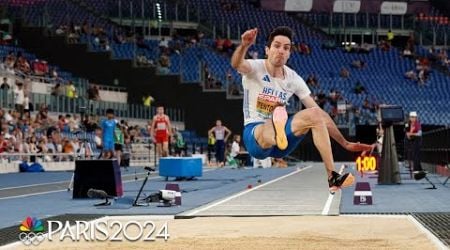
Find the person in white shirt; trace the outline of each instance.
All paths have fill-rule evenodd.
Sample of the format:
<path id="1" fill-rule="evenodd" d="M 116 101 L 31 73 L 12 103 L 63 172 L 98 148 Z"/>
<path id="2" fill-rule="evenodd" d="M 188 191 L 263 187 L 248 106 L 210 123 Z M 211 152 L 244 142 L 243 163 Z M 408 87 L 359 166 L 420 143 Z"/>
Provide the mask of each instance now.
<path id="1" fill-rule="evenodd" d="M 241 143 L 241 136 L 239 135 L 234 135 L 233 138 L 233 140 L 230 152 L 230 156 L 232 157 L 240 163 L 239 165 L 251 166 L 250 165 L 250 158 L 248 152 L 244 150 L 241 150 L 240 141 Z"/>
<path id="2" fill-rule="evenodd" d="M 14 98 L 15 108 L 20 114 L 20 118 L 22 118 L 24 111 L 24 105 L 25 97 L 23 88 L 23 84 L 21 82 L 17 82 L 16 84 L 17 86 L 14 91 Z"/>
<path id="3" fill-rule="evenodd" d="M 303 139 L 307 132 L 311 129 L 314 143 L 321 156 L 328 174 L 330 193 L 340 188 L 352 185 L 355 178 L 349 173 L 341 175 L 334 171 L 334 162 L 331 147 L 330 136 L 346 149 L 350 151 L 370 151 L 375 145 L 370 145 L 350 142 L 345 139 L 332 120 L 316 103 L 310 95 L 310 91 L 305 82 L 297 73 L 286 65 L 291 53 L 293 32 L 289 27 L 277 27 L 271 33 L 265 48 L 267 59 L 255 60 L 246 60 L 245 56 L 250 46 L 255 43 L 258 31 L 256 28 L 245 31 L 241 37 L 241 43 L 234 52 L 231 61 L 231 66 L 243 75 L 242 80 L 244 91 L 243 109 L 245 126 L 243 136 L 246 147 L 250 155 L 258 159 L 263 159 L 268 157 L 281 158 L 290 154 Z M 285 107 L 290 97 L 295 94 L 299 97 L 306 109 L 299 111 L 295 115 L 288 117 Z"/>

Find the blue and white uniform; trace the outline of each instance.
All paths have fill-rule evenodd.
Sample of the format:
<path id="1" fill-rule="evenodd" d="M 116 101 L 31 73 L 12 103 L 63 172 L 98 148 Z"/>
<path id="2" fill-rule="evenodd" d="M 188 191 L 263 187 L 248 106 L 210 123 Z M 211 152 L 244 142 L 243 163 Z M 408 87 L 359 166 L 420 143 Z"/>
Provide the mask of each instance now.
<path id="1" fill-rule="evenodd" d="M 287 66 L 284 66 L 284 79 L 275 78 L 271 77 L 266 68 L 264 63 L 264 59 L 257 60 L 246 60 L 250 63 L 252 71 L 243 75 L 242 82 L 244 90 L 243 113 L 244 111 L 244 126 L 243 139 L 249 154 L 258 159 L 263 159 L 269 157 L 281 158 L 287 155 L 293 151 L 304 136 L 297 137 L 292 133 L 291 126 L 292 117 L 289 117 L 285 128 L 288 141 L 288 148 L 284 150 L 280 150 L 275 146 L 268 149 L 262 149 L 258 144 L 254 136 L 254 130 L 256 126 L 272 118 L 273 109 L 281 104 L 286 105 L 289 99 L 294 94 L 298 96 L 300 100 L 310 95 L 311 93 L 304 80 L 294 71 Z"/>

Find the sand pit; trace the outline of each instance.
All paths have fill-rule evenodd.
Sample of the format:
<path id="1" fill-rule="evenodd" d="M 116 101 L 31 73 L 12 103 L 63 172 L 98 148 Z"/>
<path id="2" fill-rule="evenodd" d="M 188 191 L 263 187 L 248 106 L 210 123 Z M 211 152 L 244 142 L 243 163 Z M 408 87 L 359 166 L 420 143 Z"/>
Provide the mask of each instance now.
<path id="1" fill-rule="evenodd" d="M 73 242 L 69 239 L 62 242 L 53 242 L 43 241 L 36 249 L 184 249 L 316 249 L 436 249 L 435 245 L 406 217 L 360 217 L 338 216 L 305 216 L 287 217 L 208 217 L 188 219 L 166 220 L 153 220 L 157 228 L 167 220 L 169 227 L 170 240 L 166 241 L 159 239 L 153 242 L 136 241 L 132 242 Z M 124 220 L 119 217 L 109 217 L 108 220 L 129 221 L 130 216 Z M 132 235 L 133 228 L 129 228 Z M 27 247 L 20 247 L 21 250 Z"/>

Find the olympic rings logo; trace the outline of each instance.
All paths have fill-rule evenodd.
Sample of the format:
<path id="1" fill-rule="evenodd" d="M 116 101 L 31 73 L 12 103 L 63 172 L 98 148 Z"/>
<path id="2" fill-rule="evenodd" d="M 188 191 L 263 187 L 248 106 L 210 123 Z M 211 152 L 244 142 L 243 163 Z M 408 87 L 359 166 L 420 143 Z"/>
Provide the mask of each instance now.
<path id="1" fill-rule="evenodd" d="M 37 233 L 32 232 L 26 233 L 27 232 L 23 232 L 19 234 L 19 239 L 24 245 L 28 246 L 32 245 L 36 246 L 40 244 L 41 242 L 45 240 L 45 236 L 44 234 L 39 232 Z"/>

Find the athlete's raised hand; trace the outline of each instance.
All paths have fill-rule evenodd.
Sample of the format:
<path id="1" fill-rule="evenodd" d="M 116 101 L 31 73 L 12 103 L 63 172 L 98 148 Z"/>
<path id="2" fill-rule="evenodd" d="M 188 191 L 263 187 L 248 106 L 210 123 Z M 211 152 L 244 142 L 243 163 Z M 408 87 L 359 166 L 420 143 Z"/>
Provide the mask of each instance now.
<path id="1" fill-rule="evenodd" d="M 258 29 L 256 28 L 245 31 L 241 36 L 241 43 L 243 46 L 248 47 L 255 43 L 258 31 Z"/>

